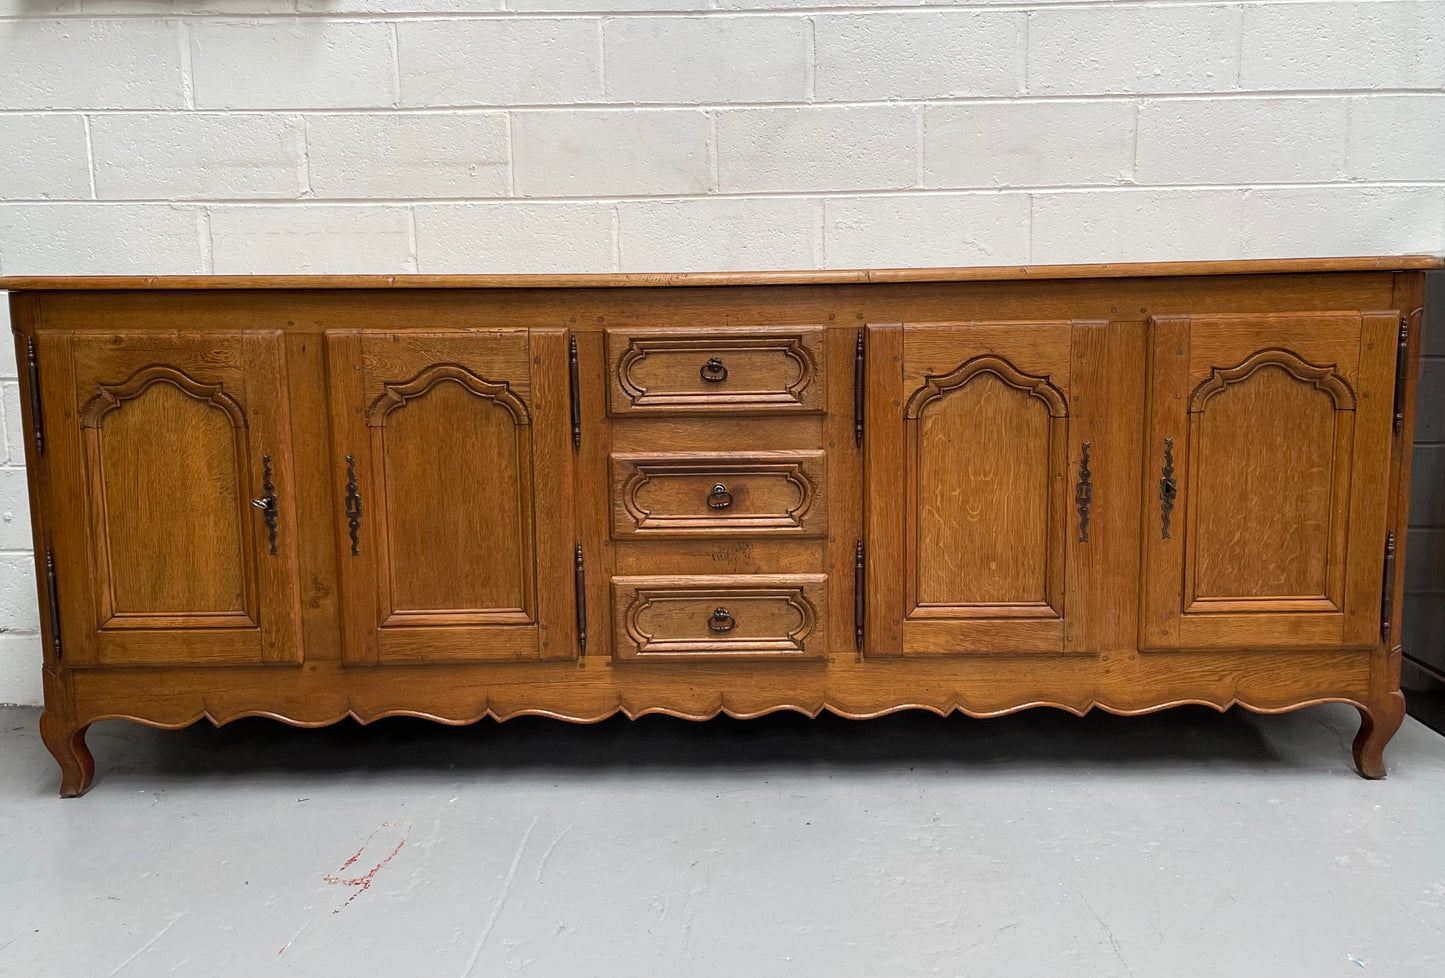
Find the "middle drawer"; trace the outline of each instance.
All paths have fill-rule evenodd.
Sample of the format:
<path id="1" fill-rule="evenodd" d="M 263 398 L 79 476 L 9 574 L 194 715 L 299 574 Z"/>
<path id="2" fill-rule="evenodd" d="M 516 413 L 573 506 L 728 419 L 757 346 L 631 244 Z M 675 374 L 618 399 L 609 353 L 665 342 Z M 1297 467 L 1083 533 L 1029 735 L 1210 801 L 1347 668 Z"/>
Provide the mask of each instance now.
<path id="1" fill-rule="evenodd" d="M 613 536 L 620 539 L 656 536 L 732 536 L 760 534 L 801 537 L 823 536 L 827 529 L 825 452 L 813 450 L 697 453 L 618 453 L 612 454 Z"/>

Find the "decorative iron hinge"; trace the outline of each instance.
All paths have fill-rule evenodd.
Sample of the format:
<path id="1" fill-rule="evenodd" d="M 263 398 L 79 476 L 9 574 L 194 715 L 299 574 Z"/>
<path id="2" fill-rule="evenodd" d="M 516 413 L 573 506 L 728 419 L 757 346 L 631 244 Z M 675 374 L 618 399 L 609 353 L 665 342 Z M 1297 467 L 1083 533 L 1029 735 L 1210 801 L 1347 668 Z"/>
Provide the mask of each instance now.
<path id="1" fill-rule="evenodd" d="M 864 591 L 865 585 L 865 570 L 864 547 L 862 541 L 858 540 L 855 546 L 855 647 L 860 652 L 863 646 L 866 602 Z"/>
<path id="2" fill-rule="evenodd" d="M 570 417 L 574 452 L 580 451 L 581 437 L 581 414 L 579 380 L 579 370 L 578 351 L 576 338 L 573 334 L 569 339 L 569 378 L 570 400 Z"/>
<path id="3" fill-rule="evenodd" d="M 359 533 L 362 516 L 362 503 L 355 470 L 356 455 L 347 455 L 345 459 L 347 468 L 347 482 L 345 488 L 345 511 L 350 539 L 350 552 L 352 556 L 359 556 Z"/>
<path id="4" fill-rule="evenodd" d="M 1402 431 L 1405 419 L 1405 400 L 1408 360 L 1408 318 L 1401 316 L 1398 337 L 1394 401 L 1393 432 L 1398 436 Z"/>
<path id="5" fill-rule="evenodd" d="M 864 427 L 865 362 L 864 332 L 860 329 L 857 334 L 855 352 L 854 393 L 855 397 L 854 412 L 855 436 L 855 444 L 862 446 Z"/>
<path id="6" fill-rule="evenodd" d="M 37 453 L 43 456 L 45 448 L 43 419 L 41 403 L 40 382 L 37 357 L 33 339 L 26 336 L 26 354 L 33 438 Z"/>
<path id="7" fill-rule="evenodd" d="M 1165 438 L 1164 443 L 1164 464 L 1161 471 L 1160 490 L 1162 539 L 1170 539 L 1171 519 L 1178 491 L 1174 473 L 1173 438 Z"/>
<path id="8" fill-rule="evenodd" d="M 263 469 L 263 496 L 251 500 L 251 505 L 262 512 L 264 524 L 268 533 L 269 555 L 277 556 L 278 504 L 274 480 L 271 455 L 262 455 Z"/>
<path id="9" fill-rule="evenodd" d="M 574 583 L 578 649 L 580 654 L 585 654 L 586 648 L 586 603 L 585 578 L 583 548 L 579 541 L 575 548 L 575 572 Z"/>
<path id="10" fill-rule="evenodd" d="M 1391 629 L 1393 613 L 1393 598 L 1396 554 L 1395 531 L 1389 531 L 1386 538 L 1383 580 L 1383 590 L 1381 602 L 1381 632 L 1382 638 L 1388 638 Z"/>
<path id="11" fill-rule="evenodd" d="M 48 613 L 53 651 L 55 660 L 59 662 L 62 657 L 62 648 L 58 602 L 58 589 L 55 565 L 52 551 L 48 546 L 45 553 L 45 571 L 48 605 Z"/>
<path id="12" fill-rule="evenodd" d="M 1079 542 L 1085 543 L 1089 542 L 1088 527 L 1093 493 L 1092 489 L 1091 472 L 1089 468 L 1091 442 L 1085 440 L 1081 445 L 1081 455 L 1079 465 L 1079 480 L 1076 484 L 1075 502 L 1079 516 Z"/>

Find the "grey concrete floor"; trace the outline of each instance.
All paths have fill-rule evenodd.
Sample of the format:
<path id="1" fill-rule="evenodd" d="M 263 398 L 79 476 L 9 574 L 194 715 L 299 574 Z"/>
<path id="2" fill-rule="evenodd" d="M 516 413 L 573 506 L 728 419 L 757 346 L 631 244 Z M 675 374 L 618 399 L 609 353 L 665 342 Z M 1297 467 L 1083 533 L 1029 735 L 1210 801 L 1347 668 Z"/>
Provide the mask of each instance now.
<path id="1" fill-rule="evenodd" d="M 112 721 L 91 728 L 98 783 L 82 800 L 57 799 L 58 773 L 36 735 L 37 710 L 0 710 L 0 975 L 13 976 L 543 976 L 1035 976 L 1430 976 L 1445 975 L 1445 739 L 1410 718 L 1387 752 L 1391 777 L 1375 784 L 1355 777 L 1347 756 L 1356 712 L 1329 705 L 1275 718 L 1191 708 L 1132 719 L 1040 711 L 985 722 L 910 713 L 862 723 L 791 716 L 697 724 L 660 717 L 579 727 L 533 717 L 457 730 L 405 719 L 305 732 L 260 719 L 169 733 Z"/>

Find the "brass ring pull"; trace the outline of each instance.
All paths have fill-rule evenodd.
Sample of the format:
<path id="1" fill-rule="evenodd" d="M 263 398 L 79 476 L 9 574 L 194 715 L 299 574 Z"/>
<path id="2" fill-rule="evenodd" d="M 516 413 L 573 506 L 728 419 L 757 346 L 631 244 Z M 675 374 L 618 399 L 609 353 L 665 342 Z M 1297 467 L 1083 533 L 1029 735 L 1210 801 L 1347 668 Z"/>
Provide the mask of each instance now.
<path id="1" fill-rule="evenodd" d="M 711 631 L 719 633 L 731 631 L 736 626 L 736 621 L 724 607 L 717 607 L 708 620 L 708 626 Z"/>
<path id="2" fill-rule="evenodd" d="M 703 381 L 711 383 L 720 383 L 726 380 L 728 376 L 728 371 L 720 357 L 712 357 L 707 360 L 700 370 L 700 375 Z"/>
<path id="3" fill-rule="evenodd" d="M 726 510 L 733 504 L 734 499 L 733 494 L 728 491 L 724 484 L 718 483 L 711 488 L 706 501 L 709 508 L 717 510 Z"/>

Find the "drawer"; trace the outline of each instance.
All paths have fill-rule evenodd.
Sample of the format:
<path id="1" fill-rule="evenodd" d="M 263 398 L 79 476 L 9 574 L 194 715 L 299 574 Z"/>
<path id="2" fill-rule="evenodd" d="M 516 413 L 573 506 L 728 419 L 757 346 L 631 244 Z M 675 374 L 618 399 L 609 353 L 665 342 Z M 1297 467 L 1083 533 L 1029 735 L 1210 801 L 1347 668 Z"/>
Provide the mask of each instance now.
<path id="1" fill-rule="evenodd" d="M 613 537 L 765 535 L 818 536 L 827 533 L 825 456 L 823 451 L 783 451 L 748 453 L 613 454 L 612 458 Z"/>
<path id="2" fill-rule="evenodd" d="M 826 575 L 702 575 L 661 577 L 619 577 L 613 579 L 614 657 L 619 660 L 679 659 L 724 656 L 752 656 L 768 658 L 820 658 L 826 654 Z"/>
<path id="3" fill-rule="evenodd" d="M 610 412 L 617 415 L 636 414 L 819 412 L 825 410 L 825 378 L 822 367 L 825 330 L 821 325 L 779 328 L 721 328 L 701 330 L 646 328 L 612 328 L 605 331 L 610 377 Z"/>

